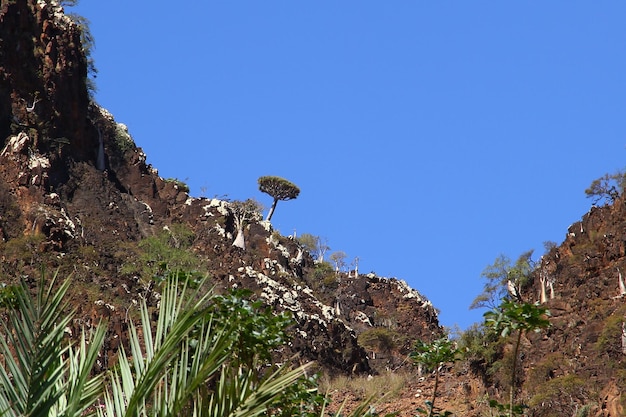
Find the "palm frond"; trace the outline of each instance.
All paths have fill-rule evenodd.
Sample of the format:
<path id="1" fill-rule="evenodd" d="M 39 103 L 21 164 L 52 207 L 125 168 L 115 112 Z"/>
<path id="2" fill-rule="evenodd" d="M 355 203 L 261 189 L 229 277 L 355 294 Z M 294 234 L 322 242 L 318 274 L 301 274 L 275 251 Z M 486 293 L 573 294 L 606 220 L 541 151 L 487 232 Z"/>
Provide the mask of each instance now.
<path id="1" fill-rule="evenodd" d="M 0 373 L 0 404 L 3 415 L 11 415 L 48 416 L 48 411 L 62 394 L 55 388 L 63 374 L 62 357 L 67 348 L 63 346 L 64 331 L 70 321 L 71 316 L 64 313 L 66 306 L 62 301 L 71 281 L 67 280 L 55 291 L 56 273 L 46 290 L 44 274 L 42 275 L 37 296 L 34 300 L 27 283 L 23 280 L 16 294 L 16 306 L 12 307 L 8 313 L 8 320 L 1 325 L 4 335 L 0 344 L 0 353 L 5 359 L 5 365 Z"/>

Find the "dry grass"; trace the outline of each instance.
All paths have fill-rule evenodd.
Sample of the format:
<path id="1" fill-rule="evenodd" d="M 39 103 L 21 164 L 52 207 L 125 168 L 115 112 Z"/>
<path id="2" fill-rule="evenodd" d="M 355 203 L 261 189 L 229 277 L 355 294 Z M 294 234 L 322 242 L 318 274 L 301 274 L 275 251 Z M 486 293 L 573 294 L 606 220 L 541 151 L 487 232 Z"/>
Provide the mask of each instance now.
<path id="1" fill-rule="evenodd" d="M 392 399 L 416 376 L 406 371 L 398 371 L 396 372 L 387 372 L 374 376 L 340 376 L 332 378 L 322 376 L 319 386 L 321 392 L 327 392 L 334 399 L 341 399 L 349 397 L 354 400 L 358 401 L 370 398 L 379 399 L 385 396 L 385 402 Z"/>

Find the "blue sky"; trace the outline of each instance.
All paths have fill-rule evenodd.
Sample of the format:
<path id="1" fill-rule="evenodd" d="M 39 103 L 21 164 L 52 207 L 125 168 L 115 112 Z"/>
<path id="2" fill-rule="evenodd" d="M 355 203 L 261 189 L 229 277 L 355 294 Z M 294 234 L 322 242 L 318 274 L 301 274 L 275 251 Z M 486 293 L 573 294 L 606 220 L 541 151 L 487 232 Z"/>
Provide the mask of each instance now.
<path id="1" fill-rule="evenodd" d="M 544 241 L 562 242 L 570 224 L 578 220 L 592 205 L 583 192 L 593 179 L 626 166 L 626 35 L 624 2 L 553 1 L 549 2 L 445 1 L 191 1 L 84 1 L 69 10 L 87 17 L 97 45 L 93 53 L 98 71 L 96 100 L 129 128 L 131 135 L 163 178 L 175 177 L 189 184 L 192 196 L 226 196 L 231 199 L 255 198 L 269 207 L 271 198 L 257 190 L 258 176 L 280 175 L 302 188 L 298 199 L 279 203 L 272 222 L 283 234 L 310 233 L 327 238 L 331 248 L 360 258 L 360 271 L 403 279 L 430 299 L 439 310 L 442 325 L 466 327 L 482 318 L 482 311 L 467 308 L 482 288 L 481 271 L 501 253 L 514 258 L 532 247 L 540 257 Z"/>

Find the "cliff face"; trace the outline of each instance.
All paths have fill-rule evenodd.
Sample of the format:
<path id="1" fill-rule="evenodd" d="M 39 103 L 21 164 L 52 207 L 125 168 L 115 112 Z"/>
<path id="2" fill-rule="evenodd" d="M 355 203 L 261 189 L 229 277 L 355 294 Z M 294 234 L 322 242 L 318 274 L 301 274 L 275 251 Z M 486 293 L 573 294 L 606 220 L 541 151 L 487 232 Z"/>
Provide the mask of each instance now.
<path id="1" fill-rule="evenodd" d="M 0 15 L 0 253 L 3 257 L 1 282 L 10 282 L 23 274 L 34 278 L 42 267 L 72 276 L 71 304 L 79 311 L 76 327 L 107 317 L 110 325 L 103 366 L 115 359 L 113 354 L 125 336 L 127 318 L 139 296 L 151 299 L 155 289 L 152 279 L 170 252 L 176 261 L 188 260 L 184 266 L 209 274 L 218 291 L 240 288 L 252 289 L 253 295 L 278 310 L 292 310 L 295 322 L 291 352 L 299 351 L 306 360 L 315 360 L 332 372 L 372 372 L 372 368 L 398 363 L 416 338 L 430 339 L 441 334 L 436 312 L 430 302 L 402 281 L 369 275 L 319 275 L 320 268 L 295 240 L 273 233 L 270 225 L 257 219 L 245 228 L 246 250 L 231 246 L 236 232 L 231 202 L 190 197 L 182 185 L 160 178 L 156 169 L 147 164 L 145 154 L 137 147 L 124 125 L 116 123 L 112 115 L 90 100 L 86 85 L 87 63 L 80 41 L 80 29 L 53 0 L 1 0 Z M 391 343 L 380 343 L 373 329 L 387 329 Z M 371 334 L 367 343 L 358 344 L 358 334 Z"/>
<path id="2" fill-rule="evenodd" d="M 564 242 L 544 255 L 526 294 L 530 300 L 544 302 L 552 314 L 552 327 L 543 335 L 529 337 L 529 353 L 525 359 L 527 395 L 530 401 L 538 405 L 543 412 L 536 415 L 549 415 L 560 410 L 565 415 L 571 415 L 578 406 L 593 405 L 599 415 L 622 416 L 626 410 L 626 288 L 624 282 L 626 267 L 626 201 L 620 197 L 613 204 L 601 207 L 594 207 L 577 222 L 570 226 Z"/>

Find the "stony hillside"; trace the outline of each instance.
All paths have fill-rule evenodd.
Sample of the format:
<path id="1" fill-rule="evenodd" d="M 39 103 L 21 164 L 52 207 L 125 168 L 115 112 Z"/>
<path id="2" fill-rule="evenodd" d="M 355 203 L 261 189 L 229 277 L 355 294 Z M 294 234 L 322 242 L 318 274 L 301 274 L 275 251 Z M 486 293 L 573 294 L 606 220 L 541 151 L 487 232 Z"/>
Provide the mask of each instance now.
<path id="1" fill-rule="evenodd" d="M 0 8 L 0 277 L 0 284 L 9 284 L 24 276 L 35 284 L 43 267 L 48 275 L 56 271 L 72 278 L 71 303 L 78 311 L 75 329 L 106 317 L 110 325 L 101 367 L 114 363 L 116 348 L 126 340 L 127 324 L 140 297 L 156 303 L 159 279 L 170 270 L 184 270 L 192 280 L 207 274 L 219 293 L 244 288 L 275 310 L 293 312 L 292 342 L 281 354 L 300 353 L 303 360 L 316 360 L 329 374 L 364 375 L 402 368 L 415 339 L 429 341 L 443 334 L 435 309 L 427 299 L 400 280 L 355 273 L 338 273 L 315 261 L 298 240 L 273 232 L 271 224 L 253 215 L 244 228 L 245 249 L 233 245 L 237 232 L 236 202 L 191 197 L 183 183 L 161 178 L 123 125 L 91 99 L 87 87 L 87 59 L 81 44 L 81 29 L 53 0 L 2 0 Z M 543 256 L 521 294 L 525 300 L 539 302 L 551 311 L 551 328 L 523 338 L 519 398 L 530 406 L 528 416 L 620 416 L 626 414 L 626 201 L 620 197 L 609 205 L 593 208 L 565 232 L 565 240 Z M 491 359 L 470 355 L 443 370 L 440 406 L 465 416 L 491 415 L 486 398 L 504 398 L 507 388 L 506 362 L 513 350 L 510 340 L 491 345 L 483 341 L 478 350 L 492 348 Z M 431 375 L 413 377 L 385 409 L 411 417 L 435 387 Z"/>
<path id="2" fill-rule="evenodd" d="M 402 281 L 375 276 L 338 274 L 313 261 L 310 254 L 295 240 L 273 232 L 271 224 L 254 217 L 244 230 L 246 250 L 232 245 L 236 232 L 233 202 L 191 197 L 183 183 L 161 178 L 156 169 L 146 163 L 146 156 L 136 144 L 125 126 L 117 123 L 112 115 L 91 100 L 87 87 L 87 61 L 81 43 L 81 28 L 53 1 L 33 0 L 3 1 L 0 10 L 0 171 L 0 243 L 2 282 L 9 283 L 24 275 L 35 281 L 42 268 L 72 277 L 72 303 L 80 312 L 76 327 L 106 317 L 110 322 L 105 365 L 112 362 L 120 340 L 125 340 L 126 323 L 139 297 L 157 299 L 155 280 L 168 269 L 181 269 L 194 276 L 209 275 L 218 292 L 244 287 L 277 311 L 290 310 L 296 322 L 289 354 L 299 352 L 303 360 L 315 360 L 330 373 L 368 373 L 401 363 L 416 338 L 429 340 L 442 333 L 432 303 Z M 359 344 L 357 337 L 364 332 L 367 337 Z"/>

